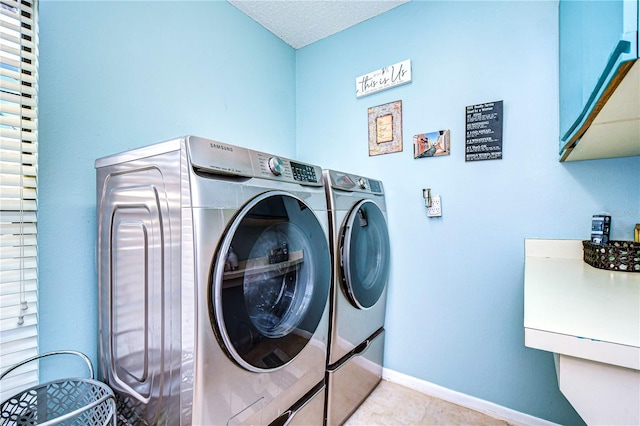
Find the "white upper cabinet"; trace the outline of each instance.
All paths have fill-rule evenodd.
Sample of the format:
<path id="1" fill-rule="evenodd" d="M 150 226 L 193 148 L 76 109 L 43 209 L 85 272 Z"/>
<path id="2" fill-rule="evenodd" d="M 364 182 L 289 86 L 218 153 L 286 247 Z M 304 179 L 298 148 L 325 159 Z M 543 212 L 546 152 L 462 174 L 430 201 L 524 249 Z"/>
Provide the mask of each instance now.
<path id="1" fill-rule="evenodd" d="M 639 0 L 575 1 L 561 0 L 559 4 L 560 68 L 560 161 L 570 161 L 640 155 L 640 64 L 638 60 Z"/>

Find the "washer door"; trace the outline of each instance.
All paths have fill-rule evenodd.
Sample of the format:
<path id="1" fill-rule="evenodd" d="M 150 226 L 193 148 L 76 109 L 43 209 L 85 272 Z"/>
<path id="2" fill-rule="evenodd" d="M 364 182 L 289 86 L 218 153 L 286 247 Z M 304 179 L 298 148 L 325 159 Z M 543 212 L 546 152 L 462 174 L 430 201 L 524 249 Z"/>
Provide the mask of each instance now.
<path id="1" fill-rule="evenodd" d="M 210 305 L 213 311 L 213 326 L 228 355 L 243 368 L 257 372 L 279 368 L 294 359 L 310 341 L 325 311 L 330 285 L 330 255 L 325 232 L 313 211 L 300 199 L 288 193 L 274 191 L 263 194 L 250 201 L 234 218 L 224 237 L 214 260 L 210 296 Z"/>
<path id="2" fill-rule="evenodd" d="M 343 227 L 340 242 L 340 258 L 342 282 L 351 301 L 357 308 L 364 309 L 372 307 L 380 298 L 388 282 L 390 259 L 390 247 L 387 224 L 383 214 L 377 204 L 369 200 L 362 200 L 354 206 L 347 217 Z"/>

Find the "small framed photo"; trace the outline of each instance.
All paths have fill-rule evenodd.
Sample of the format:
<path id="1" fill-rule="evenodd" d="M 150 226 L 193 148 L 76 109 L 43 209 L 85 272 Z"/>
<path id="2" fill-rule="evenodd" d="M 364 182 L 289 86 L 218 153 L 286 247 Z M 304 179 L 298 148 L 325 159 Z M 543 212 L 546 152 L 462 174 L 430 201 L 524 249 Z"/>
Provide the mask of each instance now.
<path id="1" fill-rule="evenodd" d="M 400 152 L 403 150 L 402 141 L 402 100 L 396 101 L 374 107 L 368 108 L 368 124 L 369 156 Z"/>
<path id="2" fill-rule="evenodd" d="M 450 130 L 443 130 L 418 134 L 413 136 L 414 150 L 414 159 L 420 158 L 450 155 Z"/>

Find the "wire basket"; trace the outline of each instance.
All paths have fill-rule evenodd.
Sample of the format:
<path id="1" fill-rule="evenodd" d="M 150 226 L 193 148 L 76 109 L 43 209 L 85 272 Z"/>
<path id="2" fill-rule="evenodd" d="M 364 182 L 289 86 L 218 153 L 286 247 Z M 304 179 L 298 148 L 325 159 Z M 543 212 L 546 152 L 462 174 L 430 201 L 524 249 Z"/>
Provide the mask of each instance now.
<path id="1" fill-rule="evenodd" d="M 606 244 L 600 245 L 595 244 L 590 241 L 583 241 L 583 259 L 585 263 L 597 268 L 615 271 L 634 272 L 640 272 L 640 243 L 629 241 L 608 241 Z"/>
<path id="2" fill-rule="evenodd" d="M 35 356 L 19 363 L 6 371 L 0 376 L 0 380 L 13 370 L 30 362 L 49 356 L 66 354 L 80 356 L 87 364 L 91 378 L 72 378 L 49 382 L 29 388 L 9 398 L 0 405 L 0 426 L 45 426 L 61 424 L 79 426 L 116 425 L 116 403 L 113 391 L 104 383 L 94 380 L 93 368 L 90 361 L 84 354 L 74 351 L 55 351 Z"/>

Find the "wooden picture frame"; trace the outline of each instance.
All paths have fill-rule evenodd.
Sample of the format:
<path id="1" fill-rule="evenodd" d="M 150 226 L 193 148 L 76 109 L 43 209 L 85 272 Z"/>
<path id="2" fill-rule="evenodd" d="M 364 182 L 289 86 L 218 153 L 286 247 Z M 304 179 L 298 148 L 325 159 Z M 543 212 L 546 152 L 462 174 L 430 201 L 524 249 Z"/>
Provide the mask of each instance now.
<path id="1" fill-rule="evenodd" d="M 402 100 L 368 108 L 368 128 L 369 150 L 369 156 L 379 155 L 403 151 L 402 136 Z"/>

